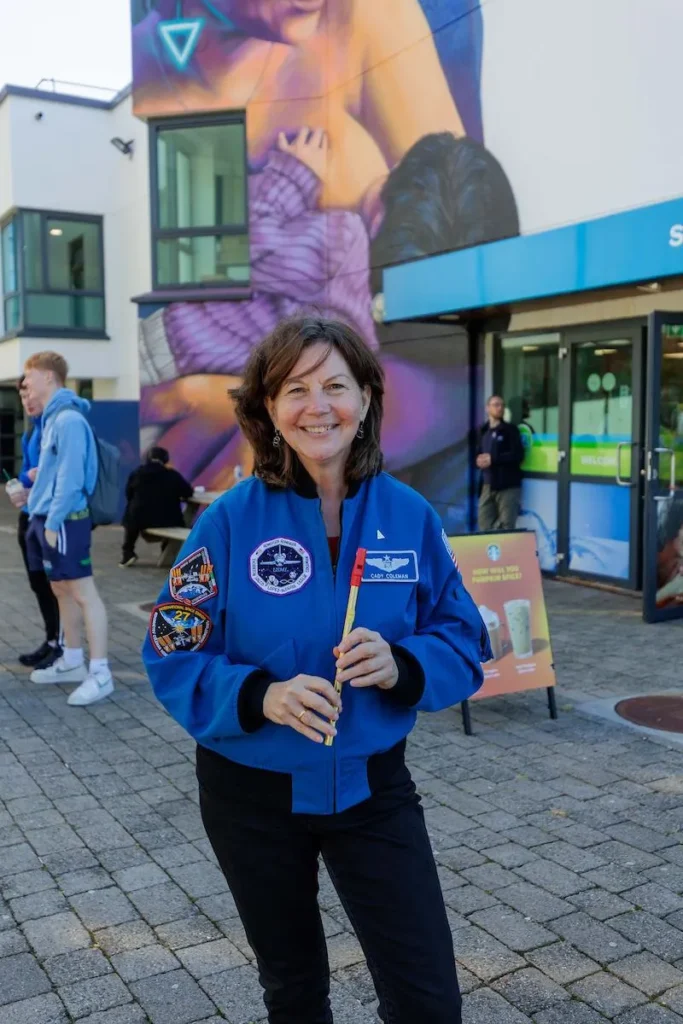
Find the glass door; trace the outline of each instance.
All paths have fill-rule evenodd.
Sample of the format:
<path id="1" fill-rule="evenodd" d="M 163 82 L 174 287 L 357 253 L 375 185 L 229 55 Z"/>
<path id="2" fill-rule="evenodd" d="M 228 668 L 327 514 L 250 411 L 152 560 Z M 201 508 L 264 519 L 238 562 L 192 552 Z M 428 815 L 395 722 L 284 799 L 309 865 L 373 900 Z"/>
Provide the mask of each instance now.
<path id="1" fill-rule="evenodd" d="M 581 329 L 566 331 L 561 391 L 561 443 L 559 454 L 558 571 L 563 574 L 584 575 L 633 587 L 637 586 L 640 507 L 641 425 L 641 375 L 642 331 L 630 325 L 623 329 Z"/>
<path id="2" fill-rule="evenodd" d="M 643 615 L 646 621 L 653 622 L 683 617 L 683 314 L 653 313 L 648 320 L 648 369 L 645 468 L 645 509 L 643 599 Z"/>
<path id="3" fill-rule="evenodd" d="M 517 526 L 536 532 L 540 566 L 546 572 L 555 572 L 557 567 L 558 514 L 559 402 L 560 333 L 502 337 L 495 375 L 499 392 L 505 400 L 506 418 L 518 426 L 525 450 L 520 516 Z"/>

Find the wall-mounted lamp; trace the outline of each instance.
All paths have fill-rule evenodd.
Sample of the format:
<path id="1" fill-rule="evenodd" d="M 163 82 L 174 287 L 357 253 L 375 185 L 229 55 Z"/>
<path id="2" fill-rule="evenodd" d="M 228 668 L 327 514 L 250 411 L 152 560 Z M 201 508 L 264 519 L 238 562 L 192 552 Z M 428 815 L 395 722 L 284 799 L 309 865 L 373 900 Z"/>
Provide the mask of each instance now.
<path id="1" fill-rule="evenodd" d="M 134 138 L 126 142 L 119 137 L 115 137 L 110 140 L 112 145 L 124 155 L 132 156 L 134 148 Z"/>
<path id="2" fill-rule="evenodd" d="M 63 235 L 63 229 L 54 227 L 49 229 L 49 234 L 55 237 L 59 237 Z"/>

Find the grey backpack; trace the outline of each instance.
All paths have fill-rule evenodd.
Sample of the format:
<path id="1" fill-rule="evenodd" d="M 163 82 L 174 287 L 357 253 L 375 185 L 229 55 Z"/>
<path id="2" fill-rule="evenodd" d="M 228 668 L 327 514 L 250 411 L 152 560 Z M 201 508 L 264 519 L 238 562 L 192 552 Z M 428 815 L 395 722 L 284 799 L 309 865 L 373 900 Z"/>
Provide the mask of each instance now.
<path id="1" fill-rule="evenodd" d="M 108 525 L 116 521 L 119 507 L 120 491 L 119 475 L 120 453 L 117 447 L 99 437 L 88 422 L 87 418 L 83 416 L 90 429 L 93 436 L 97 458 L 97 475 L 95 484 L 91 493 L 86 493 L 91 519 L 93 526 Z"/>

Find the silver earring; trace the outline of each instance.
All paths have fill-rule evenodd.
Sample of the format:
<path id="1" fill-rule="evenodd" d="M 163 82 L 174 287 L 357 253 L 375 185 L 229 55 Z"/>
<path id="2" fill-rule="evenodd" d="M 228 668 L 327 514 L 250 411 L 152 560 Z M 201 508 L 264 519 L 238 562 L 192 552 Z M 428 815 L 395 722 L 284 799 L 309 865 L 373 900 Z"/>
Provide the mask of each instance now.
<path id="1" fill-rule="evenodd" d="M 282 437 L 280 431 L 276 427 L 272 442 L 272 443 L 275 448 L 279 448 L 281 443 Z"/>
<path id="2" fill-rule="evenodd" d="M 361 421 L 358 429 L 356 437 L 361 440 L 364 436 L 364 425 L 363 421 Z"/>

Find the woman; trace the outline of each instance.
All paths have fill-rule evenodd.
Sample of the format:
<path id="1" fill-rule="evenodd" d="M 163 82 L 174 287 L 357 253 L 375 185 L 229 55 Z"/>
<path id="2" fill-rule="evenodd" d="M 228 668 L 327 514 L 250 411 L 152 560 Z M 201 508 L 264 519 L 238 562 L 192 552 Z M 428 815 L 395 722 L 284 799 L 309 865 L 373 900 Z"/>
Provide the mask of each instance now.
<path id="1" fill-rule="evenodd" d="M 281 324 L 254 352 L 234 397 L 239 423 L 254 449 L 254 477 L 237 485 L 205 511 L 189 538 L 153 612 L 143 655 L 155 692 L 168 711 L 197 741 L 197 770 L 203 821 L 257 958 L 270 1024 L 330 1024 L 329 969 L 317 898 L 317 862 L 321 854 L 365 952 L 379 997 L 381 1018 L 394 1024 L 453 1024 L 460 1021 L 460 1002 L 451 936 L 419 801 L 404 760 L 405 742 L 420 710 L 440 710 L 472 695 L 482 683 L 481 661 L 492 657 L 485 627 L 461 580 L 437 515 L 418 494 L 381 472 L 382 371 L 375 356 L 352 329 L 336 321 L 300 317 Z M 353 562 L 359 546 L 367 549 L 367 566 L 358 599 L 355 629 L 340 643 Z M 200 565 L 204 569 L 202 591 L 184 602 L 180 594 Z M 336 673 L 343 686 L 341 699 L 332 685 Z"/>

